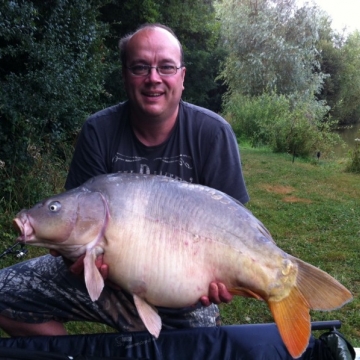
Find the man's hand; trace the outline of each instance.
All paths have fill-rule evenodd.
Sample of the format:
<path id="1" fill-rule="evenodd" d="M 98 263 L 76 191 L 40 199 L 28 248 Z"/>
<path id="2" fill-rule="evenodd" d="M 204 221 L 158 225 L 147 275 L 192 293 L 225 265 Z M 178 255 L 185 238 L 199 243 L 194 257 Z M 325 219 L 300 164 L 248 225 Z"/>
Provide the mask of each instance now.
<path id="1" fill-rule="evenodd" d="M 211 305 L 211 303 L 219 304 L 223 302 L 224 303 L 228 303 L 233 299 L 233 295 L 229 293 L 226 287 L 223 283 L 221 283 L 211 282 L 209 288 L 209 296 L 201 296 L 200 301 L 203 306 L 207 306 Z"/>

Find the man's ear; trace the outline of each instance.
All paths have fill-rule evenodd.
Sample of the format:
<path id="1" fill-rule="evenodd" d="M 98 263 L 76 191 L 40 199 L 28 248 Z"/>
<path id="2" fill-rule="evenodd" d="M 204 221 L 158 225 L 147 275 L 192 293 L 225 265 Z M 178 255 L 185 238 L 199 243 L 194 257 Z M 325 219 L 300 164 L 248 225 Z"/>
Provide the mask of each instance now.
<path id="1" fill-rule="evenodd" d="M 183 91 L 185 89 L 184 84 L 185 76 L 186 72 L 186 68 L 184 66 L 182 69 L 181 67 L 182 75 L 183 87 Z"/>

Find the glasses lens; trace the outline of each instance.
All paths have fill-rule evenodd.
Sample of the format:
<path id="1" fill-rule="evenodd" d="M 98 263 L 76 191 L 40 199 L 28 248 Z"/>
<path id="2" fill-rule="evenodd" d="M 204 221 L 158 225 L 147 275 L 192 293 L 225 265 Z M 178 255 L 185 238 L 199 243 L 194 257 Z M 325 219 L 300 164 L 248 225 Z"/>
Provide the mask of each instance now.
<path id="1" fill-rule="evenodd" d="M 176 73 L 177 69 L 174 65 L 163 65 L 158 67 L 158 71 L 160 75 L 172 75 Z"/>
<path id="2" fill-rule="evenodd" d="M 135 65 L 130 68 L 130 70 L 134 75 L 141 76 L 147 75 L 149 71 L 149 66 L 145 65 Z"/>
<path id="3" fill-rule="evenodd" d="M 152 67 L 148 65 L 135 65 L 133 66 L 128 68 L 131 72 L 133 74 L 137 76 L 146 76 L 150 73 L 150 69 L 152 68 L 156 68 L 158 73 L 163 76 L 168 76 L 176 74 L 178 68 L 174 65 L 164 65 L 156 67 Z"/>

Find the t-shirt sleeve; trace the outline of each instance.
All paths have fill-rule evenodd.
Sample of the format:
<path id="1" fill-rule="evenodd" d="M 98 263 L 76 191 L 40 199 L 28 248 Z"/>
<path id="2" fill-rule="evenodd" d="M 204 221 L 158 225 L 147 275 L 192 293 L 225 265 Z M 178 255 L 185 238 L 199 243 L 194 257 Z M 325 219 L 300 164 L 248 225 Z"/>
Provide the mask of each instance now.
<path id="1" fill-rule="evenodd" d="M 92 177 L 102 174 L 107 173 L 106 157 L 104 153 L 104 147 L 99 138 L 99 135 L 91 120 L 87 120 L 84 124 L 77 141 L 74 153 L 65 185 L 65 189 L 68 190 L 79 186 Z"/>
<path id="2" fill-rule="evenodd" d="M 217 189 L 229 195 L 238 200 L 243 204 L 249 201 L 249 196 L 247 192 L 243 176 L 239 150 L 236 138 L 230 126 L 224 125 L 218 131 L 209 145 L 209 154 L 204 164 L 202 176 L 204 185 Z"/>

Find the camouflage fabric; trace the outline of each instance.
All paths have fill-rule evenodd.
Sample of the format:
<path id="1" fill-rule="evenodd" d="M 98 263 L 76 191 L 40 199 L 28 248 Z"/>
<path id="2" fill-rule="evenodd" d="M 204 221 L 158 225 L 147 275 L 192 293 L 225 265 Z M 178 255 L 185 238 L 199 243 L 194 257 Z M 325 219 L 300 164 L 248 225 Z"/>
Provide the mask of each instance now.
<path id="1" fill-rule="evenodd" d="M 75 321 L 88 321 L 104 323 L 120 331 L 143 331 L 145 328 L 139 316 L 132 300 L 132 296 L 126 292 L 105 286 L 100 298 L 93 303 L 88 294 L 82 277 L 71 273 L 61 257 L 55 257 L 47 255 L 26 261 L 4 269 L 0 270 L 0 314 L 26 323 L 42 323 L 53 319 L 60 322 Z M 219 325 L 219 314 L 217 306 L 202 307 L 200 303 L 190 308 L 178 309 L 158 308 L 163 324 L 163 328 L 169 328 L 206 327 Z"/>

